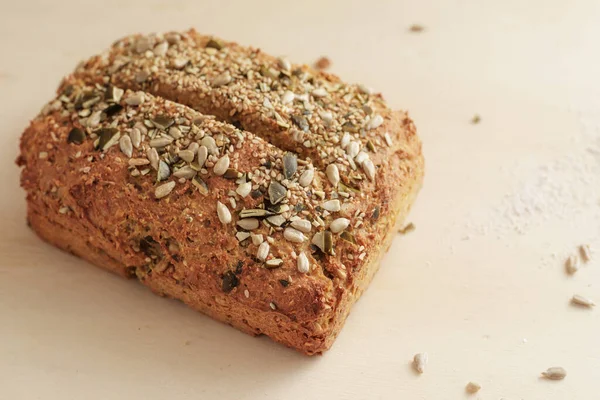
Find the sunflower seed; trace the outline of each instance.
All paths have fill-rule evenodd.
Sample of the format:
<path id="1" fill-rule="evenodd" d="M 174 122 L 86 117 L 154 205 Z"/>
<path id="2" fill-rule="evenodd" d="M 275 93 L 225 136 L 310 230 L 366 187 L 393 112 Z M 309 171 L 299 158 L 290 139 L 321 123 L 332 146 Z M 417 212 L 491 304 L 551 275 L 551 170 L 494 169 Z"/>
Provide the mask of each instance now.
<path id="1" fill-rule="evenodd" d="M 367 131 L 368 130 L 371 130 L 375 129 L 381 125 L 384 121 L 383 117 L 381 115 L 377 114 L 376 114 L 369 120 L 366 126 Z"/>
<path id="2" fill-rule="evenodd" d="M 286 179 L 291 179 L 295 173 L 296 173 L 298 164 L 296 155 L 288 152 L 283 157 L 283 169 L 284 175 Z"/>
<path id="3" fill-rule="evenodd" d="M 336 164 L 329 164 L 326 169 L 326 174 L 331 184 L 335 187 L 337 186 L 340 180 L 340 177 L 339 170 Z"/>
<path id="4" fill-rule="evenodd" d="M 171 172 L 168 164 L 162 160 L 160 160 L 159 163 L 157 174 L 157 179 L 158 181 L 162 181 L 166 180 L 170 176 Z"/>
<path id="5" fill-rule="evenodd" d="M 588 244 L 584 244 L 579 247 L 580 254 L 582 259 L 585 263 L 589 262 L 591 259 L 591 252 L 590 247 Z"/>
<path id="6" fill-rule="evenodd" d="M 201 146 L 198 148 L 197 155 L 197 164 L 199 169 L 203 167 L 206 160 L 208 156 L 208 150 L 206 146 Z"/>
<path id="7" fill-rule="evenodd" d="M 466 389 L 467 393 L 473 394 L 478 392 L 481 388 L 481 385 L 475 382 L 469 382 L 466 386 L 465 391 Z"/>
<path id="8" fill-rule="evenodd" d="M 341 205 L 339 200 L 337 199 L 333 199 L 335 200 L 329 200 L 322 204 L 323 209 L 324 209 L 330 212 L 337 212 L 341 210 Z"/>
<path id="9" fill-rule="evenodd" d="M 354 159 L 357 164 L 361 165 L 365 160 L 369 158 L 369 154 L 362 151 L 356 155 L 355 159 Z"/>
<path id="10" fill-rule="evenodd" d="M 422 374 L 426 365 L 428 362 L 428 357 L 427 353 L 419 353 L 414 356 L 413 361 L 413 366 L 416 371 Z"/>
<path id="11" fill-rule="evenodd" d="M 274 259 L 273 259 L 266 261 L 265 266 L 266 268 L 271 269 L 280 267 L 283 263 L 283 260 L 278 258 Z M 276 308 L 277 307 L 273 304 L 275 303 L 271 303 L 271 308 L 275 310 Z"/>
<path id="12" fill-rule="evenodd" d="M 180 178 L 190 179 L 196 176 L 197 172 L 189 166 L 183 166 L 173 173 L 173 176 Z"/>
<path id="13" fill-rule="evenodd" d="M 171 181 L 158 186 L 155 190 L 155 197 L 158 199 L 162 198 L 170 194 L 173 189 L 174 189 L 175 185 L 175 181 Z"/>
<path id="14" fill-rule="evenodd" d="M 280 202 L 285 198 L 287 193 L 287 189 L 277 181 L 272 181 L 269 186 L 268 188 L 268 192 L 270 201 L 272 204 L 276 204 Z"/>
<path id="15" fill-rule="evenodd" d="M 322 252 L 325 252 L 324 239 L 324 233 L 322 232 L 317 232 L 313 237 L 311 241 L 311 243 L 318 247 Z"/>
<path id="16" fill-rule="evenodd" d="M 350 222 L 348 219 L 344 218 L 338 218 L 331 222 L 330 227 L 331 232 L 335 233 L 339 233 L 343 231 L 349 226 Z"/>
<path id="17" fill-rule="evenodd" d="M 131 166 L 140 166 L 147 165 L 151 162 L 147 159 L 143 158 L 133 158 L 129 160 L 128 163 Z"/>
<path id="18" fill-rule="evenodd" d="M 267 220 L 271 225 L 279 227 L 285 223 L 287 221 L 286 220 L 283 216 L 279 215 L 275 215 L 267 218 Z"/>
<path id="19" fill-rule="evenodd" d="M 302 252 L 298 255 L 297 262 L 297 268 L 300 273 L 308 273 L 310 268 L 309 260 L 308 259 L 306 255 Z"/>
<path id="20" fill-rule="evenodd" d="M 147 151 L 146 155 L 149 161 L 150 161 L 150 165 L 156 170 L 158 169 L 159 163 L 159 157 L 157 152 L 155 148 L 151 148 Z"/>
<path id="21" fill-rule="evenodd" d="M 220 176 L 224 175 L 227 170 L 229 166 L 230 160 L 228 155 L 226 154 L 218 160 L 215 164 L 213 169 L 213 173 L 218 176 Z"/>
<path id="22" fill-rule="evenodd" d="M 577 272 L 580 266 L 579 259 L 576 255 L 570 255 L 566 261 L 565 264 L 566 269 L 569 274 L 573 274 Z"/>
<path id="23" fill-rule="evenodd" d="M 292 221 L 290 225 L 294 228 L 300 231 L 305 233 L 309 233 L 311 231 L 312 225 L 308 220 L 303 219 L 300 219 Z"/>
<path id="24" fill-rule="evenodd" d="M 565 369 L 561 367 L 550 367 L 545 371 L 540 374 L 547 379 L 554 380 L 561 380 L 565 378 L 567 374 Z"/>
<path id="25" fill-rule="evenodd" d="M 242 231 L 236 233 L 236 238 L 237 238 L 239 242 L 241 242 L 249 238 L 250 237 L 250 233 Z"/>
<path id="26" fill-rule="evenodd" d="M 189 60 L 185 58 L 176 58 L 172 60 L 171 65 L 176 69 L 182 69 L 188 64 Z"/>
<path id="27" fill-rule="evenodd" d="M 253 230 L 258 228 L 259 227 L 259 223 L 258 219 L 254 218 L 249 218 L 245 219 L 240 219 L 237 223 L 237 225 L 243 229 L 248 230 Z"/>
<path id="28" fill-rule="evenodd" d="M 181 150 L 178 152 L 178 156 L 182 159 L 187 162 L 192 162 L 194 158 L 195 155 L 193 151 L 189 150 Z"/>
<path id="29" fill-rule="evenodd" d="M 258 246 L 259 245 L 262 243 L 263 243 L 263 235 L 261 234 L 257 234 L 251 233 L 250 235 L 253 244 Z"/>
<path id="30" fill-rule="evenodd" d="M 137 53 L 144 53 L 145 51 L 150 49 L 151 43 L 149 38 L 144 36 L 138 39 L 135 44 L 135 49 Z"/>
<path id="31" fill-rule="evenodd" d="M 239 185 L 236 189 L 236 193 L 240 195 L 243 198 L 247 197 L 250 193 L 252 189 L 252 182 L 247 182 Z"/>
<path id="32" fill-rule="evenodd" d="M 587 307 L 594 307 L 595 303 L 591 300 L 583 296 L 579 295 L 574 295 L 571 300 L 573 304 L 582 306 Z"/>
<path id="33" fill-rule="evenodd" d="M 356 141 L 355 141 L 350 142 L 350 143 L 346 149 L 346 152 L 349 157 L 353 159 L 359 154 L 360 148 L 360 143 Z"/>
<path id="34" fill-rule="evenodd" d="M 369 180 L 374 181 L 376 172 L 375 167 L 373 163 L 370 159 L 365 159 L 362 163 L 361 165 L 365 173 Z"/>
<path id="35" fill-rule="evenodd" d="M 201 194 L 206 196 L 209 192 L 209 190 L 207 185 L 197 174 L 192 180 L 192 184 L 196 187 Z"/>
<path id="36" fill-rule="evenodd" d="M 232 219 L 231 214 L 228 208 L 224 204 L 219 201 L 217 201 L 217 211 L 218 217 L 221 223 L 224 224 L 228 224 L 230 223 Z"/>
<path id="37" fill-rule="evenodd" d="M 341 141 L 340 142 L 340 146 L 343 150 L 344 149 L 350 144 L 351 138 L 350 134 L 347 132 L 345 132 L 342 137 Z"/>
<path id="38" fill-rule="evenodd" d="M 333 115 L 332 113 L 328 111 L 323 111 L 321 110 L 317 112 L 319 115 L 325 123 L 327 125 L 331 124 L 331 123 L 333 120 Z"/>
<path id="39" fill-rule="evenodd" d="M 305 241 L 306 237 L 299 231 L 293 228 L 289 227 L 284 230 L 284 238 L 291 242 L 297 243 L 301 243 Z"/>
<path id="40" fill-rule="evenodd" d="M 133 147 L 138 148 L 140 148 L 139 147 L 141 143 L 141 133 L 139 129 L 135 127 L 134 127 L 131 132 L 131 139 Z"/>
<path id="41" fill-rule="evenodd" d="M 137 93 L 130 94 L 125 100 L 125 101 L 128 105 L 135 106 L 141 105 L 144 101 L 145 100 L 143 92 L 135 92 Z"/>
<path id="42" fill-rule="evenodd" d="M 204 136 L 201 141 L 199 145 L 204 146 L 207 148 L 208 154 L 214 155 L 218 155 L 219 153 L 218 146 L 217 148 L 216 142 L 213 137 L 209 136 Z"/>
<path id="43" fill-rule="evenodd" d="M 67 142 L 70 143 L 78 144 L 82 144 L 85 139 L 85 134 L 82 130 L 77 128 L 72 128 L 68 135 Z"/>
<path id="44" fill-rule="evenodd" d="M 121 137 L 119 141 L 120 149 L 127 157 L 131 158 L 132 156 L 133 151 L 133 147 L 131 139 L 128 135 L 125 135 Z"/>
<path id="45" fill-rule="evenodd" d="M 169 128 L 168 134 L 176 140 L 184 137 L 184 136 L 181 132 L 181 130 L 177 127 L 173 126 Z"/>
<path id="46" fill-rule="evenodd" d="M 314 177 L 314 170 L 313 168 L 309 168 L 303 172 L 299 179 L 299 184 L 304 187 L 310 186 L 312 182 Z"/>
<path id="47" fill-rule="evenodd" d="M 287 59 L 283 57 L 279 57 L 278 60 L 277 60 L 280 67 L 281 68 L 286 71 L 290 71 L 291 69 L 291 64 Z"/>
<path id="48" fill-rule="evenodd" d="M 120 102 L 121 99 L 124 93 L 124 90 L 120 88 L 110 85 L 109 85 L 105 93 L 105 100 L 108 102 L 112 102 L 116 103 Z"/>
<path id="49" fill-rule="evenodd" d="M 259 218 L 268 216 L 273 215 L 273 213 L 263 209 L 247 209 L 241 211 L 239 216 L 241 217 L 239 218 L 246 218 L 257 217 Z"/>
<path id="50" fill-rule="evenodd" d="M 366 86 L 362 84 L 358 84 L 357 87 L 360 93 L 367 94 L 371 94 L 372 92 L 372 90 Z"/>
<path id="51" fill-rule="evenodd" d="M 168 50 L 169 44 L 167 41 L 163 41 L 155 46 L 153 50 L 154 55 L 160 57 L 161 57 L 165 56 Z"/>
<path id="52" fill-rule="evenodd" d="M 87 119 L 86 126 L 92 128 L 98 126 L 102 117 L 102 111 L 97 111 L 93 113 L 92 113 L 90 117 Z"/>
<path id="53" fill-rule="evenodd" d="M 281 100 L 283 105 L 293 102 L 293 101 L 295 97 L 294 93 L 288 90 L 282 95 Z"/>
<path id="54" fill-rule="evenodd" d="M 169 137 L 160 137 L 152 139 L 149 143 L 152 148 L 160 148 L 165 147 L 172 143 L 173 142 L 173 138 Z"/>
<path id="55" fill-rule="evenodd" d="M 392 140 L 388 131 L 384 134 L 384 138 L 388 147 L 391 147 L 393 144 Z"/>
<path id="56" fill-rule="evenodd" d="M 214 39 L 212 38 L 207 42 L 206 47 L 209 48 L 213 48 L 217 50 L 221 50 L 224 47 L 222 43 L 217 39 Z"/>
<path id="57" fill-rule="evenodd" d="M 215 87 L 220 87 L 229 84 L 232 80 L 232 78 L 229 72 L 225 72 L 221 74 L 212 79 L 212 86 Z"/>
<path id="58" fill-rule="evenodd" d="M 266 242 L 262 242 L 259 246 L 257 252 L 257 257 L 259 260 L 264 262 L 268 256 L 270 248 L 269 244 Z"/>
<path id="59" fill-rule="evenodd" d="M 311 93 L 313 96 L 318 98 L 322 97 L 326 97 L 328 94 L 325 88 L 321 87 L 313 90 Z"/>
<path id="60" fill-rule="evenodd" d="M 148 71 L 141 70 L 136 72 L 135 73 L 134 78 L 136 83 L 142 83 L 146 81 L 149 78 L 150 74 Z"/>

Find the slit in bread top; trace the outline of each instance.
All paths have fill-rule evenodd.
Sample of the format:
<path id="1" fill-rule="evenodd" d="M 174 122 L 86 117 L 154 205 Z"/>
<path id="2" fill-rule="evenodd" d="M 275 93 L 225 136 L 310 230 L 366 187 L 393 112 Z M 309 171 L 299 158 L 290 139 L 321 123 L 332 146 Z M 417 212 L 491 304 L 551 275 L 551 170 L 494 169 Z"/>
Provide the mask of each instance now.
<path id="1" fill-rule="evenodd" d="M 285 59 L 272 57 L 259 50 L 224 41 L 191 30 L 183 33 L 172 32 L 162 35 L 134 35 L 119 40 L 104 54 L 92 58 L 78 67 L 74 74 L 88 82 L 108 81 L 120 87 L 148 92 L 186 105 L 207 115 L 214 115 L 220 120 L 230 122 L 263 138 L 277 147 L 309 159 L 317 166 L 324 169 L 334 163 L 346 184 L 355 186 L 365 179 L 374 180 L 376 173 L 374 152 L 396 141 L 398 132 L 393 132 L 386 123 L 393 115 L 379 94 L 374 94 L 364 86 L 347 84 L 333 75 L 311 69 L 307 66 L 292 64 Z"/>

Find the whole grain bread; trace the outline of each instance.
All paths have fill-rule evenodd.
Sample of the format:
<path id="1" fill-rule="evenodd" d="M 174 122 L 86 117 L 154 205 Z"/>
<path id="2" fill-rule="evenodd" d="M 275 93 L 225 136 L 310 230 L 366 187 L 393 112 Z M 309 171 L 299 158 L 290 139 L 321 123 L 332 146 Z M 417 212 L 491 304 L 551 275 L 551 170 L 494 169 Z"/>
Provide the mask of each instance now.
<path id="1" fill-rule="evenodd" d="M 347 85 L 334 76 L 266 55 L 258 50 L 190 32 L 133 36 L 118 41 L 106 52 L 83 63 L 61 83 L 58 93 L 23 134 L 21 145 L 22 185 L 27 192 L 29 223 L 47 241 L 122 276 L 135 277 L 158 294 L 180 299 L 194 308 L 252 335 L 262 334 L 307 354 L 318 354 L 331 347 L 352 306 L 369 283 L 402 220 L 412 204 L 423 179 L 423 158 L 414 125 L 405 112 L 391 111 L 380 96 L 359 85 Z"/>

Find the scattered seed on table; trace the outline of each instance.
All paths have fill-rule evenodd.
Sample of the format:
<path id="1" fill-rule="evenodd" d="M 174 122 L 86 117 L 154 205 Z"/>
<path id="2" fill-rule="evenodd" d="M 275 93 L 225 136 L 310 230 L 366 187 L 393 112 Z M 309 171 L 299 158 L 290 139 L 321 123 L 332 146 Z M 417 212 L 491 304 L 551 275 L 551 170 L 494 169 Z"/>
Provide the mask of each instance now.
<path id="1" fill-rule="evenodd" d="M 591 259 L 591 252 L 590 247 L 588 244 L 584 244 L 579 247 L 581 258 L 585 263 L 589 262 Z"/>
<path id="2" fill-rule="evenodd" d="M 571 300 L 572 303 L 578 305 L 586 307 L 591 307 L 595 306 L 595 303 L 591 300 L 583 296 L 579 295 L 574 295 Z"/>
<path id="3" fill-rule="evenodd" d="M 411 232 L 415 230 L 415 225 L 411 222 L 402 228 L 398 230 L 398 233 L 402 234 L 406 234 Z"/>
<path id="4" fill-rule="evenodd" d="M 471 122 L 473 124 L 477 124 L 481 122 L 481 118 L 479 114 L 476 114 L 472 117 Z"/>
<path id="5" fill-rule="evenodd" d="M 315 68 L 321 70 L 323 70 L 329 68 L 331 64 L 331 62 L 327 57 L 323 56 L 324 57 L 320 57 L 315 63 Z"/>
<path id="6" fill-rule="evenodd" d="M 421 374 L 424 372 L 424 368 L 425 366 L 428 362 L 428 357 L 427 353 L 416 353 L 413 359 L 413 366 L 415 370 Z"/>
<path id="7" fill-rule="evenodd" d="M 423 26 L 419 24 L 414 24 L 410 26 L 409 31 L 415 33 L 419 33 L 424 31 L 425 30 L 424 26 Z"/>
<path id="8" fill-rule="evenodd" d="M 578 271 L 580 263 L 579 262 L 579 258 L 575 255 L 570 255 L 567 259 L 565 263 L 565 267 L 568 273 L 570 274 L 574 274 Z"/>
<path id="9" fill-rule="evenodd" d="M 467 384 L 465 390 L 466 388 L 467 393 L 473 394 L 478 392 L 481 388 L 481 385 L 475 382 L 472 382 L 472 381 Z"/>
<path id="10" fill-rule="evenodd" d="M 542 372 L 542 374 L 546 379 L 555 380 L 561 380 L 565 378 L 566 376 L 566 371 L 564 368 L 560 367 L 552 367 L 545 370 L 547 371 Z"/>

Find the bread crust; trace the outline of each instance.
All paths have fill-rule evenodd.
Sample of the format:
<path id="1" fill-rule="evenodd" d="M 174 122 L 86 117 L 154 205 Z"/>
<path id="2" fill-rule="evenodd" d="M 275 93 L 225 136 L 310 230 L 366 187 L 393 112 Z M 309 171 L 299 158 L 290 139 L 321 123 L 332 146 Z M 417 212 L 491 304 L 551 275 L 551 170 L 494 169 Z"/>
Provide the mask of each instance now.
<path id="1" fill-rule="evenodd" d="M 255 50 L 218 40 L 206 58 L 207 44 L 216 39 L 190 32 L 130 37 L 120 40 L 106 53 L 88 60 L 62 82 L 57 95 L 23 133 L 21 144 L 22 185 L 27 192 L 28 220 L 35 231 L 48 242 L 122 276 L 134 277 L 158 294 L 179 299 L 195 309 L 253 335 L 262 334 L 306 354 L 319 354 L 331 346 L 355 301 L 367 287 L 395 233 L 395 226 L 403 220 L 423 182 L 423 156 L 414 125 L 406 113 L 389 110 L 380 95 L 370 95 L 356 85 L 345 85 L 335 76 L 291 65 Z M 279 68 L 279 80 L 250 79 L 239 71 L 246 64 L 249 71 Z M 232 78 L 227 84 L 214 85 L 224 66 L 209 59 L 228 48 L 222 58 Z M 256 227 L 242 214 L 250 210 L 266 210 L 271 219 L 260 216 Z M 291 88 L 308 93 L 290 106 L 282 100 Z M 204 164 L 198 166 L 199 148 L 211 142 L 215 143 Z M 268 256 L 260 258 L 258 234 L 269 247 Z M 299 219 L 311 222 L 308 232 L 292 228 Z M 278 192 L 271 190 L 276 183 L 284 188 L 285 196 L 273 205 Z M 297 266 L 301 253 L 310 262 L 307 273 Z M 357 143 L 358 153 L 343 146 L 344 136 Z M 310 170 L 315 177 L 306 185 L 300 184 L 302 176 Z M 228 157 L 227 172 L 221 175 L 219 162 Z M 323 247 L 322 236 L 331 235 L 331 249 Z M 175 61 L 183 54 L 189 58 L 185 68 Z M 252 99 L 239 107 L 237 93 Z M 370 170 L 360 153 L 366 154 L 374 169 Z M 339 208 L 327 209 L 330 201 L 339 201 Z M 270 81 L 270 91 L 255 88 Z M 252 186 L 248 195 L 241 188 L 245 182 Z M 329 171 L 335 163 L 339 182 Z M 116 67 L 124 56 L 130 58 L 126 65 Z M 202 64 L 202 73 L 188 70 Z M 311 94 L 322 87 L 328 94 Z M 306 116 L 299 123 L 291 116 Z M 156 150 L 159 162 L 149 155 Z"/>

